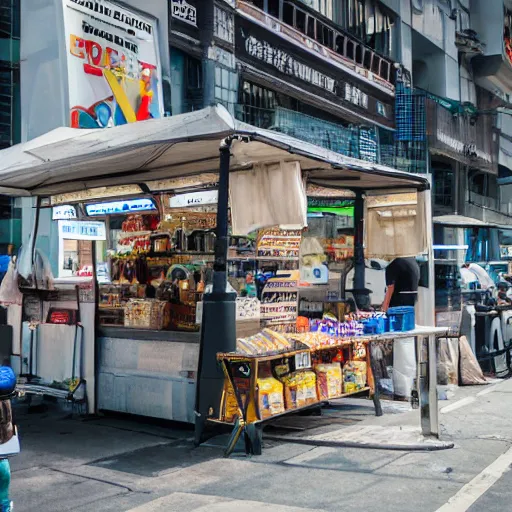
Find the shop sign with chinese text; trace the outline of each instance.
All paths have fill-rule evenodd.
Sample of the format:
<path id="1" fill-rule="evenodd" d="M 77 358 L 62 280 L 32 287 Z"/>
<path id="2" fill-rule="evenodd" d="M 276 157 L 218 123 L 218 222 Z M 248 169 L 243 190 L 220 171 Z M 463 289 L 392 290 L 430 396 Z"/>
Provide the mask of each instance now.
<path id="1" fill-rule="evenodd" d="M 195 7 L 191 5 L 185 0 L 171 0 L 171 13 L 172 17 L 179 19 L 179 20 L 194 26 L 197 26 L 197 12 Z"/>
<path id="2" fill-rule="evenodd" d="M 58 225 L 59 227 L 59 235 L 61 239 L 99 241 L 106 240 L 106 228 L 104 222 L 94 221 L 85 221 L 61 220 Z"/>

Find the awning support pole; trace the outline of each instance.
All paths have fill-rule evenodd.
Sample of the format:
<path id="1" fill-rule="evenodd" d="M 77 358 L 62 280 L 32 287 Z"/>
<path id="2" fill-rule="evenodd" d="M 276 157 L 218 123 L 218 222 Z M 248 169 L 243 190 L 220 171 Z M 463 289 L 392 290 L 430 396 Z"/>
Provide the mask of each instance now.
<path id="1" fill-rule="evenodd" d="M 218 192 L 217 223 L 216 233 L 214 270 L 212 291 L 204 294 L 202 324 L 200 340 L 199 363 L 197 375 L 195 415 L 195 442 L 197 446 L 202 442 L 207 418 L 220 419 L 220 406 L 224 383 L 224 375 L 215 355 L 220 352 L 231 352 L 236 350 L 236 292 L 228 292 L 227 281 L 228 224 L 229 176 L 230 162 L 230 153 L 232 138 L 228 137 L 220 145 L 220 170 Z"/>
<path id="2" fill-rule="evenodd" d="M 364 200 L 362 192 L 358 191 L 356 194 L 354 206 L 354 287 L 355 290 L 362 290 L 366 288 L 365 281 L 365 268 L 364 245 Z"/>
<path id="3" fill-rule="evenodd" d="M 36 206 L 33 231 L 33 237 L 31 243 L 30 251 L 33 277 L 34 275 L 35 288 L 37 288 L 37 279 L 35 278 L 36 274 L 35 269 L 35 264 L 36 244 L 39 228 L 40 221 L 41 203 L 41 197 L 38 196 L 36 199 Z"/>

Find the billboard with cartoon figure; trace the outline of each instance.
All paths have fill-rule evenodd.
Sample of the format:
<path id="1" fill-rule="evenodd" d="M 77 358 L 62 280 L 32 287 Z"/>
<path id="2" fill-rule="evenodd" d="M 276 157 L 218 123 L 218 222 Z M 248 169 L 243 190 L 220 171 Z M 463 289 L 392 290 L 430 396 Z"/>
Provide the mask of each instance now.
<path id="1" fill-rule="evenodd" d="M 156 19 L 131 11 L 108 0 L 64 0 L 64 17 L 66 41 L 70 110 L 70 126 L 76 128 L 104 128 L 163 116 L 163 105 Z"/>

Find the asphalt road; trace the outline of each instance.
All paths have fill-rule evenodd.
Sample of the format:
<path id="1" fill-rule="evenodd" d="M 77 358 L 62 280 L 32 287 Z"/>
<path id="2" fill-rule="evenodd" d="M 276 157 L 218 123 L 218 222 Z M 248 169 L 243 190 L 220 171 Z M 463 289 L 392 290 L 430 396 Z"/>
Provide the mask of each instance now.
<path id="1" fill-rule="evenodd" d="M 440 402 L 441 411 L 450 404 L 448 412 L 441 413 L 442 438 L 456 443 L 454 449 L 434 452 L 415 452 L 315 446 L 284 442 L 267 442 L 262 456 L 250 458 L 238 453 L 229 459 L 222 458 L 222 438 L 198 449 L 192 449 L 190 430 L 117 418 L 106 418 L 90 421 L 67 419 L 59 412 L 31 415 L 21 412 L 18 417 L 22 438 L 22 455 L 12 459 L 12 497 L 17 512 L 56 512 L 60 511 L 135 512 L 171 511 L 187 512 L 232 510 L 286 512 L 358 510 L 388 512 L 512 511 L 512 473 L 508 471 L 512 462 L 512 380 L 484 388 L 460 388 L 449 402 Z M 406 407 L 387 408 L 388 413 L 381 418 L 373 417 L 371 402 L 347 402 L 338 407 L 334 426 L 323 420 L 317 430 L 357 425 L 379 425 L 383 428 L 416 425 L 419 419 L 417 411 L 403 412 Z"/>

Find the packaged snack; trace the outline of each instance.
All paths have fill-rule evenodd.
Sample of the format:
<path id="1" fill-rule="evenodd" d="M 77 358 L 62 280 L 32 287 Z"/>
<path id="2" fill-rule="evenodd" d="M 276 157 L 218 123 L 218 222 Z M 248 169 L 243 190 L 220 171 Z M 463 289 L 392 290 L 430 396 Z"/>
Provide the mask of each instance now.
<path id="1" fill-rule="evenodd" d="M 354 393 L 358 390 L 356 383 L 352 382 L 348 382 L 344 383 L 344 392 L 345 394 Z"/>
<path id="2" fill-rule="evenodd" d="M 224 391 L 225 394 L 224 399 L 224 412 L 223 417 L 224 421 L 231 423 L 239 416 L 239 410 L 237 401 L 234 393 L 231 387 L 225 382 Z"/>
<path id="3" fill-rule="evenodd" d="M 315 403 L 318 401 L 317 390 L 317 378 L 316 374 L 312 371 L 306 371 L 302 373 L 302 379 L 303 389 L 304 395 L 305 405 L 310 405 Z"/>
<path id="4" fill-rule="evenodd" d="M 300 407 L 305 404 L 299 404 L 300 400 L 299 385 L 299 380 L 296 372 L 288 375 L 282 379 L 283 384 L 284 388 L 284 394 L 285 406 L 287 410 L 292 409 Z"/>
<path id="5" fill-rule="evenodd" d="M 259 379 L 257 380 L 258 388 L 258 400 L 260 416 L 260 419 L 264 419 L 277 414 L 283 413 L 285 410 L 283 392 L 283 384 L 276 379 L 269 377 L 271 378 Z"/>
<path id="6" fill-rule="evenodd" d="M 317 402 L 316 379 L 316 373 L 309 371 L 299 371 L 288 375 L 282 379 L 284 390 L 285 405 L 287 410 L 298 408 L 313 404 Z"/>
<path id="7" fill-rule="evenodd" d="M 366 352 L 366 344 L 362 342 L 357 342 L 354 344 L 354 348 L 353 355 L 355 360 L 361 361 L 365 361 L 367 353 Z"/>
<path id="8" fill-rule="evenodd" d="M 329 364 L 320 364 L 315 367 L 315 371 L 317 379 L 317 384 L 318 400 L 326 400 L 340 396 L 342 393 L 342 378 L 341 365 L 338 363 L 333 363 Z"/>
<path id="9" fill-rule="evenodd" d="M 356 391 L 362 389 L 366 387 L 367 375 L 367 366 L 366 362 L 358 361 L 348 361 L 343 368 L 344 393 L 348 393 Z"/>

